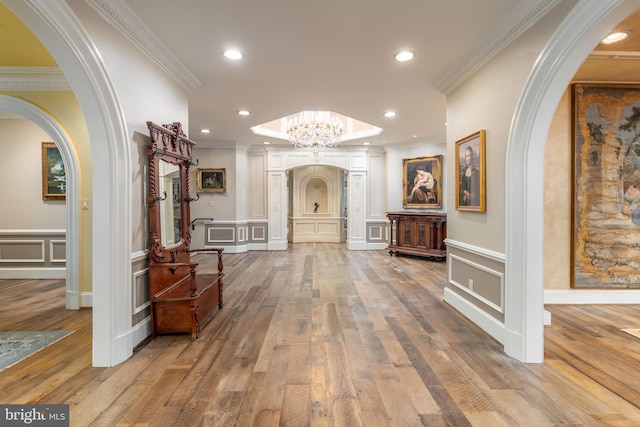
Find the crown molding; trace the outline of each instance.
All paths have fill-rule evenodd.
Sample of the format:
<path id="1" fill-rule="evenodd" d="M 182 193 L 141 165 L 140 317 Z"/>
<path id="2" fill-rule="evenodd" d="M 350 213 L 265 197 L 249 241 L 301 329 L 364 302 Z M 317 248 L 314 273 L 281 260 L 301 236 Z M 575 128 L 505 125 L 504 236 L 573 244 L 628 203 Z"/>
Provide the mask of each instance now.
<path id="1" fill-rule="evenodd" d="M 0 91 L 7 91 L 42 92 L 51 91 L 70 91 L 72 90 L 62 71 L 57 67 L 49 67 L 3 66 L 0 69 Z"/>
<path id="2" fill-rule="evenodd" d="M 433 86 L 446 96 L 474 72 L 534 24 L 563 0 L 523 0 L 508 18 L 486 39 L 480 43 L 454 67 L 455 68 Z"/>
<path id="3" fill-rule="evenodd" d="M 117 30 L 157 64 L 189 93 L 201 86 L 201 82 L 185 67 L 178 60 L 160 41 L 149 28 L 123 0 L 85 0 L 87 4 L 97 12 L 103 19 Z"/>

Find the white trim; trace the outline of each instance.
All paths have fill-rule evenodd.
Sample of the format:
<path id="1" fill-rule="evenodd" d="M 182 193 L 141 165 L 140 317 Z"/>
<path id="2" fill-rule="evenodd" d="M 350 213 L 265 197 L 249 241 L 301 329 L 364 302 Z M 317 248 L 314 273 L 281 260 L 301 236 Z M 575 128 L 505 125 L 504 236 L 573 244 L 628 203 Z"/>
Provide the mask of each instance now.
<path id="1" fill-rule="evenodd" d="M 164 45 L 153 32 L 123 0 L 86 0 L 87 4 L 91 7 L 108 23 L 117 30 L 160 67 L 188 92 L 192 92 L 202 85 L 197 79 Z"/>
<path id="2" fill-rule="evenodd" d="M 228 246 L 220 245 L 214 245 L 208 244 L 203 246 L 205 247 L 203 248 L 216 248 L 223 249 L 223 253 L 244 253 L 248 251 L 248 249 L 247 245 Z M 191 255 L 194 256 L 198 255 L 198 253 L 195 253 Z"/>
<path id="3" fill-rule="evenodd" d="M 459 249 L 464 251 L 470 253 L 484 257 L 499 262 L 504 263 L 506 258 L 504 254 L 466 243 L 454 240 L 448 238 L 443 241 L 449 247 Z"/>
<path id="4" fill-rule="evenodd" d="M 448 267 L 449 271 L 448 275 L 449 279 L 449 283 L 455 286 L 462 291 L 472 296 L 500 313 L 504 314 L 504 274 L 500 272 L 453 254 L 449 254 L 449 258 Z M 451 260 L 453 259 L 479 270 L 486 272 L 499 278 L 500 286 L 500 304 L 498 305 L 452 279 L 452 274 L 453 266 Z"/>
<path id="5" fill-rule="evenodd" d="M 635 304 L 640 304 L 640 290 L 634 289 L 567 289 L 565 290 L 544 290 L 544 304 Z"/>
<path id="6" fill-rule="evenodd" d="M 44 92 L 50 92 L 61 91 L 66 92 L 71 91 L 71 87 L 59 67 L 38 67 L 16 66 L 0 66 L 0 91 Z"/>
<path id="7" fill-rule="evenodd" d="M 522 0 L 511 14 L 488 38 L 483 40 L 452 69 L 447 72 L 446 76 L 435 84 L 434 88 L 446 95 L 452 91 L 468 77 L 533 25 L 547 13 L 559 4 L 563 0 Z"/>
<path id="8" fill-rule="evenodd" d="M 504 324 L 477 307 L 469 301 L 447 288 L 444 288 L 444 301 L 449 304 L 468 318 L 500 343 L 504 343 L 505 339 L 505 329 Z"/>
<path id="9" fill-rule="evenodd" d="M 143 341 L 152 334 L 151 327 L 151 320 L 149 316 L 135 325 L 134 325 L 130 333 L 130 339 L 133 344 L 137 345 Z"/>
<path id="10" fill-rule="evenodd" d="M 144 250 L 145 251 L 137 251 L 131 254 L 131 262 L 133 263 L 137 262 L 142 261 L 148 258 L 148 251 Z"/>
<path id="11" fill-rule="evenodd" d="M 93 292 L 81 292 L 80 295 L 81 306 L 84 307 L 93 307 Z"/>
<path id="12" fill-rule="evenodd" d="M 347 240 L 346 244 L 349 251 L 350 250 L 367 250 L 370 248 L 369 247 L 366 241 L 358 240 Z M 385 247 L 386 249 L 386 244 Z"/>
<path id="13" fill-rule="evenodd" d="M 146 308 L 150 306 L 150 301 L 146 301 L 142 304 L 138 305 L 139 303 L 133 296 L 137 294 L 138 278 L 148 275 L 149 268 L 145 268 L 141 270 L 133 273 L 132 274 L 132 282 L 131 287 L 133 291 L 132 296 L 132 311 L 134 315 L 142 311 Z"/>
<path id="14" fill-rule="evenodd" d="M 257 223 L 260 225 L 252 226 L 251 229 L 251 238 L 252 242 L 259 241 L 267 241 L 268 230 L 267 229 L 268 225 L 266 222 L 261 225 L 260 224 L 262 223 Z M 262 230 L 262 237 L 260 238 L 256 237 L 256 231 L 258 230 Z"/>
<path id="15" fill-rule="evenodd" d="M 62 235 L 66 234 L 66 229 L 24 229 L 20 230 L 16 229 L 16 230 L 5 229 L 0 231 L 0 236 L 5 235 L 35 235 L 39 236 L 46 235 Z"/>
<path id="16" fill-rule="evenodd" d="M 236 241 L 236 232 L 235 234 L 236 228 L 234 227 L 211 227 L 207 228 L 207 244 L 214 244 L 219 242 L 222 243 L 235 243 Z M 218 231 L 220 230 L 231 230 L 232 232 L 232 237 L 229 241 L 229 239 L 221 240 L 216 240 L 211 238 L 213 230 L 214 231 Z"/>
<path id="17" fill-rule="evenodd" d="M 45 262 L 45 240 L 0 240 L 0 255 L 2 245 L 7 244 L 17 244 L 21 243 L 32 244 L 40 244 L 40 258 L 22 259 L 6 259 L 0 258 L 0 263 L 26 263 L 41 262 Z"/>
<path id="18" fill-rule="evenodd" d="M 54 245 L 58 244 L 66 244 L 66 240 L 57 240 L 51 239 L 49 242 L 49 249 L 50 257 L 49 261 L 52 263 L 64 263 L 66 262 L 66 258 L 58 259 L 53 257 L 54 249 Z"/>
<path id="19" fill-rule="evenodd" d="M 385 237 L 384 229 L 387 227 L 383 224 L 377 225 L 369 225 L 369 222 L 367 222 L 368 238 L 369 241 L 383 241 Z M 381 236 L 379 237 L 373 237 L 372 234 L 372 229 L 376 229 L 380 231 L 379 235 Z"/>

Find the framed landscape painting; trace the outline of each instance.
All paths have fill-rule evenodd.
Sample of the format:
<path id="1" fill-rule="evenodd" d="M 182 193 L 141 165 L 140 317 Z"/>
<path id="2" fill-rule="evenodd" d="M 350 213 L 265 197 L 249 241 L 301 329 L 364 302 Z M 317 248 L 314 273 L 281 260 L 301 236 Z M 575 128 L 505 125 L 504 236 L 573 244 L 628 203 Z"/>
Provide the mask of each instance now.
<path id="1" fill-rule="evenodd" d="M 407 159 L 403 159 L 403 208 L 442 208 L 442 178 L 443 174 L 442 167 L 443 156 L 433 156 Z"/>
<path id="2" fill-rule="evenodd" d="M 42 142 L 42 196 L 43 200 L 65 200 L 66 196 L 66 180 L 65 169 L 62 157 L 55 143 L 49 142 Z"/>
<path id="3" fill-rule="evenodd" d="M 214 168 L 202 169 L 197 169 L 197 191 L 200 193 L 224 193 L 226 190 L 226 171 L 224 168 L 220 169 L 212 169 Z"/>
<path id="4" fill-rule="evenodd" d="M 640 85 L 576 83 L 572 85 L 573 133 L 572 192 L 572 287 L 577 288 L 640 288 L 640 185 Z"/>
<path id="5" fill-rule="evenodd" d="M 455 143 L 456 196 L 456 209 L 460 211 L 466 211 L 485 212 L 485 182 L 486 178 L 485 163 L 485 131 L 481 130 L 460 140 Z"/>

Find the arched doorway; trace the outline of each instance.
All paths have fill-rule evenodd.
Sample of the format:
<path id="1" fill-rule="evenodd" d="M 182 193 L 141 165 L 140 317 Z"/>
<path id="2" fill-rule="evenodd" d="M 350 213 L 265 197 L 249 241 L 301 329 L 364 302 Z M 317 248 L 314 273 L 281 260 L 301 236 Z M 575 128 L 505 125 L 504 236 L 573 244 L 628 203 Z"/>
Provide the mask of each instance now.
<path id="1" fill-rule="evenodd" d="M 538 178 L 544 174 L 544 152 L 546 139 L 553 115 L 563 93 L 581 64 L 595 46 L 615 24 L 640 7 L 640 1 L 634 0 L 602 2 L 598 0 L 579 1 L 546 46 L 527 81 L 514 115 L 507 148 L 506 173 L 509 178 L 507 187 L 506 246 L 505 351 L 516 359 L 526 362 L 542 363 L 544 354 L 543 315 L 543 189 Z"/>
<path id="2" fill-rule="evenodd" d="M 130 239 L 117 236 L 131 236 L 130 213 L 130 168 L 127 132 L 123 114 L 99 54 L 83 29 L 76 26 L 77 19 L 67 4 L 62 2 L 40 2 L 36 0 L 4 0 L 4 4 L 34 33 L 52 55 L 67 78 L 82 108 L 91 142 L 93 178 L 92 196 L 92 253 L 93 337 L 92 362 L 94 366 L 113 366 L 131 357 L 133 346 L 131 338 L 131 304 L 126 300 L 131 297 L 126 284 L 130 283 L 131 266 L 130 260 L 131 246 Z"/>
<path id="3" fill-rule="evenodd" d="M 66 291 L 65 307 L 69 309 L 80 309 L 79 259 L 78 249 L 79 245 L 78 205 L 79 195 L 78 185 L 79 169 L 73 147 L 69 138 L 57 122 L 48 114 L 39 108 L 21 99 L 5 95 L 0 95 L 0 111 L 14 113 L 19 115 L 32 122 L 42 129 L 51 138 L 58 148 L 64 161 L 67 180 L 66 199 Z"/>

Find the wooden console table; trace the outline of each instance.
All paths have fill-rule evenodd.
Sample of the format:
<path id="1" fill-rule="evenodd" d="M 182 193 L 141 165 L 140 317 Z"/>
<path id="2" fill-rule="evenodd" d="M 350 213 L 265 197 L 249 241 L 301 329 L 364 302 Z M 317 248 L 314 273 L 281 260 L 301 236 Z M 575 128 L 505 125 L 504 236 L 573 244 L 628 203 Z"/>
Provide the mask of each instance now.
<path id="1" fill-rule="evenodd" d="M 391 255 L 396 254 L 407 254 L 428 257 L 441 261 L 446 259 L 446 246 L 444 242 L 446 238 L 446 214 L 442 213 L 433 213 L 411 212 L 387 212 L 387 216 L 391 223 L 391 240 L 387 249 Z"/>

